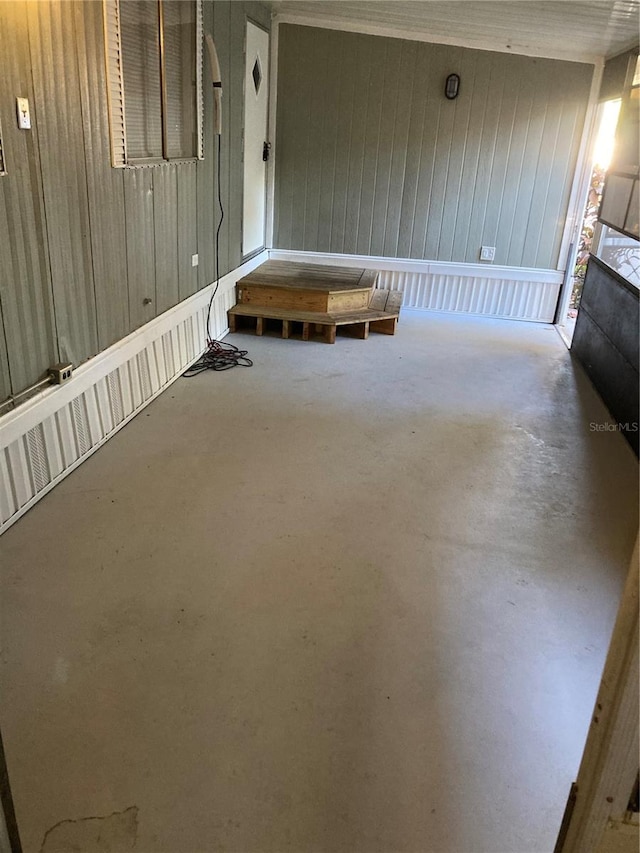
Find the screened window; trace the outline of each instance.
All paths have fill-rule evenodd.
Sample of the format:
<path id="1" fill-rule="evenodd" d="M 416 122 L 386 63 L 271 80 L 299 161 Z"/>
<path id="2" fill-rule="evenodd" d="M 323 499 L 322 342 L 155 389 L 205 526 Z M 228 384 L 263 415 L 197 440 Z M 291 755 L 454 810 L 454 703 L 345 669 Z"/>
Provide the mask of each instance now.
<path id="1" fill-rule="evenodd" d="M 639 188 L 640 180 L 640 59 L 636 58 L 634 75 L 630 90 L 623 98 L 617 124 L 614 155 L 611 166 L 606 175 L 601 205 L 598 219 L 604 224 L 621 233 L 637 240 L 640 236 L 639 212 L 640 208 Z"/>
<path id="2" fill-rule="evenodd" d="M 640 244 L 636 239 L 605 226 L 602 231 L 596 255 L 609 266 L 631 283 L 640 288 Z"/>
<path id="3" fill-rule="evenodd" d="M 108 66 L 108 89 L 110 112 L 112 160 L 114 166 L 143 165 L 202 157 L 202 15 L 201 0 L 104 0 Z"/>

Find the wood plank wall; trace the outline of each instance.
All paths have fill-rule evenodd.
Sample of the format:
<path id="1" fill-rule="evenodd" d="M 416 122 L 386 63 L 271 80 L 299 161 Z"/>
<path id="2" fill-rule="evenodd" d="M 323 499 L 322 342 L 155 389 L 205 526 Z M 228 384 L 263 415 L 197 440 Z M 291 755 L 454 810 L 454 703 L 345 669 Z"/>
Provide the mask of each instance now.
<path id="1" fill-rule="evenodd" d="M 214 240 L 217 221 L 217 144 L 212 131 L 211 88 L 205 85 L 205 160 L 143 169 L 113 169 L 110 164 L 102 11 L 102 2 L 3 0 L 0 4 L 0 113 L 8 173 L 0 182 L 0 401 L 43 377 L 49 364 L 66 359 L 78 365 L 214 280 Z M 213 33 L 220 56 L 224 90 L 221 183 L 225 217 L 220 237 L 220 275 L 241 263 L 242 142 L 245 20 L 249 17 L 268 29 L 271 13 L 262 3 L 237 0 L 204 0 L 204 28 Z M 28 96 L 32 113 L 32 131 L 18 131 L 15 118 L 15 97 Z M 191 255 L 199 254 L 199 267 L 192 267 Z"/>
<path id="2" fill-rule="evenodd" d="M 556 266 L 593 69 L 587 65 L 285 24 L 279 32 L 275 220 L 274 244 L 277 248 L 477 263 L 481 244 L 496 246 L 495 264 L 552 269 Z M 461 76 L 460 94 L 456 101 L 446 101 L 443 92 L 446 76 L 454 71 Z"/>

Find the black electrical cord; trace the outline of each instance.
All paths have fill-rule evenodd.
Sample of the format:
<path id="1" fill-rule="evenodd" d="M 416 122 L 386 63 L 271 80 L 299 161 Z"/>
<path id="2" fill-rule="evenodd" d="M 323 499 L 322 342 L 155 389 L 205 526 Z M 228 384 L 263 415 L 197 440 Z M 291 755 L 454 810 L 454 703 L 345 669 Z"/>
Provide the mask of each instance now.
<path id="1" fill-rule="evenodd" d="M 232 344 L 216 341 L 208 341 L 207 349 L 200 358 L 183 373 L 184 377 L 189 378 L 209 369 L 217 371 L 226 370 L 236 366 L 250 367 L 253 363 L 247 356 L 247 351 L 239 349 Z"/>
<path id="2" fill-rule="evenodd" d="M 183 374 L 184 378 L 189 378 L 209 369 L 218 371 L 225 370 L 238 366 L 249 367 L 253 365 L 252 360 L 247 357 L 248 351 L 240 349 L 231 344 L 220 342 L 210 336 L 210 318 L 213 302 L 218 291 L 220 282 L 219 269 L 219 238 L 224 216 L 224 211 L 221 193 L 221 135 L 218 135 L 217 166 L 217 177 L 218 203 L 220 211 L 220 217 L 215 238 L 215 286 L 209 302 L 206 322 L 207 348 L 200 358 L 189 367 Z"/>

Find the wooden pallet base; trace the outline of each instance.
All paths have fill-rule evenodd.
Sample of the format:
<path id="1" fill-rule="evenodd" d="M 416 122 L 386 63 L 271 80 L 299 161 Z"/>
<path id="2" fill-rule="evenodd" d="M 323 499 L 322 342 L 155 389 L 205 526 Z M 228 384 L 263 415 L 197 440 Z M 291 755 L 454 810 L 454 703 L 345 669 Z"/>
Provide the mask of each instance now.
<path id="1" fill-rule="evenodd" d="M 279 334 L 283 339 L 296 338 L 307 341 L 319 338 L 330 344 L 335 343 L 338 327 L 347 334 L 358 339 L 367 340 L 370 331 L 388 335 L 395 335 L 397 316 L 384 317 L 367 320 L 359 319 L 343 320 L 337 317 L 334 321 L 323 318 L 320 322 L 279 317 L 271 317 L 267 315 L 257 316 L 237 312 L 230 308 L 228 314 L 229 332 L 252 331 L 259 337 L 268 332 Z"/>

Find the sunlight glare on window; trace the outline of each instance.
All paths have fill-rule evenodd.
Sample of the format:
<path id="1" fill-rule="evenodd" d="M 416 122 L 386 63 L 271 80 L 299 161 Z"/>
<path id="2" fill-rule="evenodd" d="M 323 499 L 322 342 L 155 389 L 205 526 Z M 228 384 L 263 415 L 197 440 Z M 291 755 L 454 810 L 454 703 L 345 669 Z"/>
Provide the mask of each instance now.
<path id="1" fill-rule="evenodd" d="M 604 171 L 608 168 L 612 158 L 614 148 L 616 127 L 621 104 L 621 99 L 615 99 L 604 103 L 600 122 L 596 138 L 594 149 L 594 164 L 601 167 Z"/>

